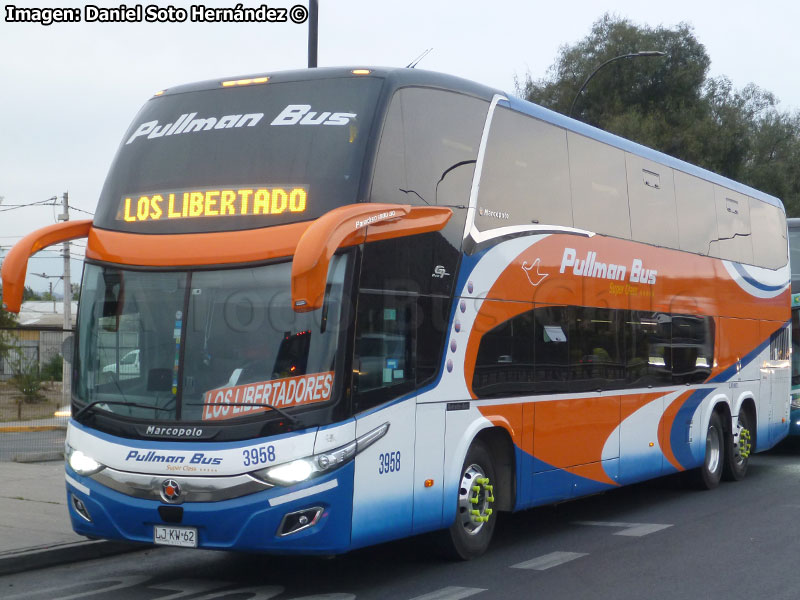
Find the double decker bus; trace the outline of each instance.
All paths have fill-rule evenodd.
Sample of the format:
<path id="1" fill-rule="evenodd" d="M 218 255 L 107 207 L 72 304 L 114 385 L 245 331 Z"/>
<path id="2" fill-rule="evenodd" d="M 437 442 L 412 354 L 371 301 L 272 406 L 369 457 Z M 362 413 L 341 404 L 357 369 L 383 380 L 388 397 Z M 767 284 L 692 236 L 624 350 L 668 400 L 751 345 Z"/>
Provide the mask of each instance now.
<path id="1" fill-rule="evenodd" d="M 389 540 L 435 531 L 454 556 L 469 559 L 487 550 L 499 512 L 519 511 L 685 470 L 705 489 L 746 475 L 750 454 L 773 447 L 788 432 L 790 372 L 789 266 L 784 208 L 776 198 L 495 90 L 453 77 L 418 70 L 338 68 L 263 74 L 165 89 L 147 102 L 125 134 L 102 190 L 94 219 L 48 226 L 19 241 L 2 266 L 4 303 L 18 311 L 29 255 L 53 243 L 88 236 L 74 355 L 72 413 L 67 432 L 66 489 L 73 528 L 84 536 L 180 546 L 274 553 L 335 554 Z"/>

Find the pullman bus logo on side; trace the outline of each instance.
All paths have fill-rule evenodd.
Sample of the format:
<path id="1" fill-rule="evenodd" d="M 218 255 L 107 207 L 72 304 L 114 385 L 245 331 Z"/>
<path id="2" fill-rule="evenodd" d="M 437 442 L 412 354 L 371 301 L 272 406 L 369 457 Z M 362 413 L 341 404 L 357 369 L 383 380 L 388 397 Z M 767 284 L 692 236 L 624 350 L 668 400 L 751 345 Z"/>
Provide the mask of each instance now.
<path id="1" fill-rule="evenodd" d="M 572 248 L 565 248 L 563 254 L 559 272 L 563 274 L 568 267 L 572 267 L 572 273 L 577 276 L 612 280 L 625 281 L 628 271 L 629 275 L 628 280 L 632 283 L 651 284 L 656 284 L 657 271 L 653 269 L 645 269 L 641 259 L 634 258 L 629 271 L 626 266 L 598 260 L 597 252 L 588 251 L 584 258 L 578 259 L 576 250 Z"/>

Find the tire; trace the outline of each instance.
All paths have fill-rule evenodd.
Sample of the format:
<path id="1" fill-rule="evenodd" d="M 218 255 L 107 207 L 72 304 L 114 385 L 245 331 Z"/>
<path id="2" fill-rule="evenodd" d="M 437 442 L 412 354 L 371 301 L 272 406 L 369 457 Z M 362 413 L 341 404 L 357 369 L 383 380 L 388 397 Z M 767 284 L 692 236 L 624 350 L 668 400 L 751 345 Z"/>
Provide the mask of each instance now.
<path id="1" fill-rule="evenodd" d="M 469 560 L 479 557 L 487 550 L 493 534 L 497 516 L 492 507 L 495 502 L 493 485 L 496 481 L 496 472 L 493 459 L 487 447 L 480 441 L 476 439 L 469 448 L 462 468 L 457 500 L 458 504 L 455 521 L 449 528 L 441 533 L 442 548 L 448 557 L 457 560 Z"/>
<path id="2" fill-rule="evenodd" d="M 706 437 L 706 444 L 704 460 L 702 466 L 690 472 L 691 482 L 694 486 L 702 490 L 710 490 L 716 488 L 720 483 L 725 461 L 725 435 L 720 418 L 717 413 L 713 413 L 710 419 Z"/>
<path id="3" fill-rule="evenodd" d="M 753 420 L 748 411 L 742 409 L 739 414 L 736 434 L 731 436 L 731 440 L 727 447 L 725 456 L 723 476 L 727 481 L 740 481 L 745 477 L 748 469 L 750 455 L 752 451 L 753 435 Z"/>

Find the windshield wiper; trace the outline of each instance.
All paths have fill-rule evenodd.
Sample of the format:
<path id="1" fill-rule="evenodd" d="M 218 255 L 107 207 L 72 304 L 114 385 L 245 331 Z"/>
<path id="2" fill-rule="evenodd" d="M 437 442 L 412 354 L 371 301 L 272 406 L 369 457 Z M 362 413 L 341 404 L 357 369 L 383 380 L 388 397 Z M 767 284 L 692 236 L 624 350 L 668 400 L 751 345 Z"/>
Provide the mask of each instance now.
<path id="1" fill-rule="evenodd" d="M 140 408 L 164 411 L 171 411 L 172 409 L 159 407 L 122 401 L 98 400 L 90 403 L 85 406 L 78 411 L 73 418 L 77 421 L 81 415 L 90 409 L 98 405 L 102 404 L 128 406 Z"/>
<path id="2" fill-rule="evenodd" d="M 191 406 L 215 406 L 262 407 L 268 408 L 273 410 L 286 419 L 296 427 L 301 427 L 303 422 L 282 409 L 267 403 L 248 403 L 244 404 L 238 403 L 222 403 L 186 403 Z"/>

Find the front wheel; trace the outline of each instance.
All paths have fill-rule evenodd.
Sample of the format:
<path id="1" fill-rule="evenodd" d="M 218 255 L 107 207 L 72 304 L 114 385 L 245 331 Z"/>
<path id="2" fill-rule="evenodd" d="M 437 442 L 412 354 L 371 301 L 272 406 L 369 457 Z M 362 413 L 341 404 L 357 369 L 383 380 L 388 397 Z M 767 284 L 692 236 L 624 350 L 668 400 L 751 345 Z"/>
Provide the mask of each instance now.
<path id="1" fill-rule="evenodd" d="M 708 490 L 716 488 L 719 484 L 722 475 L 725 458 L 725 437 L 720 418 L 717 413 L 712 413 L 707 430 L 704 461 L 701 467 L 690 472 L 692 477 L 692 482 L 697 488 Z"/>
<path id="2" fill-rule="evenodd" d="M 497 517 L 492 507 L 495 503 L 494 490 L 496 475 L 493 459 L 487 447 L 476 439 L 468 450 L 462 469 L 458 493 L 458 501 L 456 518 L 450 528 L 442 533 L 446 553 L 453 558 L 464 560 L 476 558 L 485 552 L 492 537 Z"/>
<path id="3" fill-rule="evenodd" d="M 752 442 L 753 424 L 750 415 L 747 411 L 740 409 L 737 426 L 732 438 L 732 443 L 728 446 L 725 457 L 723 477 L 729 481 L 737 481 L 741 480 L 745 477 L 748 467 L 750 455 L 752 451 Z"/>

